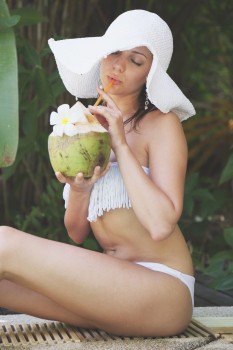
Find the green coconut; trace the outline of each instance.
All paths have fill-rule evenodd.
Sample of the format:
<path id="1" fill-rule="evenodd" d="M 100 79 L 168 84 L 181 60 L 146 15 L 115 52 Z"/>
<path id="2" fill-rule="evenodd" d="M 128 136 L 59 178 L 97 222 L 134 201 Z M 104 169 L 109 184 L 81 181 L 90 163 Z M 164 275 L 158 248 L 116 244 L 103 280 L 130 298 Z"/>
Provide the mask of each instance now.
<path id="1" fill-rule="evenodd" d="M 50 135 L 48 141 L 48 147 L 51 164 L 55 172 L 60 172 L 66 176 L 76 176 L 80 172 L 84 174 L 84 177 L 92 177 L 95 166 L 100 166 L 103 171 L 105 169 L 109 161 L 110 151 L 110 138 L 108 133 L 104 132 L 90 132 L 83 134 L 83 133 L 72 136 L 63 135 L 62 137 Z"/>
<path id="2" fill-rule="evenodd" d="M 75 176 L 79 173 L 83 173 L 84 177 L 88 178 L 92 176 L 96 166 L 100 166 L 102 171 L 105 169 L 109 161 L 111 148 L 110 136 L 106 129 L 104 129 L 94 116 L 86 112 L 85 118 L 86 122 L 84 121 L 83 116 L 80 118 L 81 122 L 74 123 L 77 130 L 76 135 L 70 136 L 66 135 L 58 136 L 54 132 L 49 135 L 48 142 L 48 150 L 51 164 L 54 171 L 59 172 L 66 176 Z M 82 106 L 83 112 L 87 111 L 84 106 Z M 80 108 L 80 102 L 78 102 L 79 106 Z M 76 108 L 79 113 L 81 112 Z"/>

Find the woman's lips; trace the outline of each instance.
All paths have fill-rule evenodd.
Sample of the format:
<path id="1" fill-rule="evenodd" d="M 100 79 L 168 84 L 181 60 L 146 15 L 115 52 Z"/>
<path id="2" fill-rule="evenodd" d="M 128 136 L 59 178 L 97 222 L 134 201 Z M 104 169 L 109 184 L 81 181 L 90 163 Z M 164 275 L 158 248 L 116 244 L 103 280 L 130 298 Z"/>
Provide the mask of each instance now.
<path id="1" fill-rule="evenodd" d="M 108 76 L 109 81 L 113 81 L 113 85 L 118 85 L 122 82 L 121 81 L 114 77 L 110 76 Z"/>

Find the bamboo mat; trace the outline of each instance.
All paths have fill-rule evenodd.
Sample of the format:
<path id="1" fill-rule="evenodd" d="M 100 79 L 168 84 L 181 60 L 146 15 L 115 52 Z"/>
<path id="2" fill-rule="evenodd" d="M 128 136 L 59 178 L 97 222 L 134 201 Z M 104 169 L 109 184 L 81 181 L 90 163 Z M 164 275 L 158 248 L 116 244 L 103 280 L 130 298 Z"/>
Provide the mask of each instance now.
<path id="1" fill-rule="evenodd" d="M 100 330 L 89 330 L 66 325 L 66 324 L 55 322 L 43 322 L 45 323 L 15 324 L 0 325 L 0 350 L 1 346 L 13 348 L 20 346 L 30 346 L 30 348 L 36 345 L 49 345 L 67 343 L 73 343 L 106 341 L 105 342 L 116 340 L 128 340 L 139 339 L 132 337 L 121 337 L 115 336 Z M 198 321 L 193 319 L 186 330 L 182 334 L 166 338 L 170 339 L 185 338 L 207 338 L 211 340 L 215 339 L 214 333 Z M 144 339 L 158 339 L 156 338 L 148 338 L 141 338 Z"/>

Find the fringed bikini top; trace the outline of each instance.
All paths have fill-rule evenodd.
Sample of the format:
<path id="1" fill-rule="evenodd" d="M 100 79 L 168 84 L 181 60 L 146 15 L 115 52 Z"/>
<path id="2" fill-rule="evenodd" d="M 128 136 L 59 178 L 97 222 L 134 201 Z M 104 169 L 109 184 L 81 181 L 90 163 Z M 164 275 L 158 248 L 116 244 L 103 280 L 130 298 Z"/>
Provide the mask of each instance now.
<path id="1" fill-rule="evenodd" d="M 126 208 L 130 209 L 131 205 L 117 162 L 113 162 L 108 172 L 95 183 L 92 189 L 90 199 L 87 219 L 91 222 L 96 221 L 98 217 L 103 215 L 104 211 L 109 211 L 113 209 L 122 208 Z M 67 203 L 69 194 L 70 184 L 65 184 L 63 192 L 63 197 L 65 201 L 65 208 L 67 207 Z M 149 169 L 145 167 L 142 167 L 147 175 L 149 173 Z"/>

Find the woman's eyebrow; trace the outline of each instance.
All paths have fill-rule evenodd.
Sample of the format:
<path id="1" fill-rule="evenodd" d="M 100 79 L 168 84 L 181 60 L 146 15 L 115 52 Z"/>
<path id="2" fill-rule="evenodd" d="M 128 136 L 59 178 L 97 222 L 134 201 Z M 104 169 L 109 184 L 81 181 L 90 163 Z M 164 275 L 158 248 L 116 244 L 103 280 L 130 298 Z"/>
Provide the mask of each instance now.
<path id="1" fill-rule="evenodd" d="M 148 57 L 143 53 L 135 50 L 131 52 L 134 53 L 139 54 L 145 57 L 146 58 Z"/>

